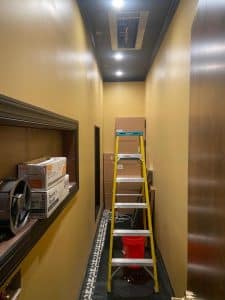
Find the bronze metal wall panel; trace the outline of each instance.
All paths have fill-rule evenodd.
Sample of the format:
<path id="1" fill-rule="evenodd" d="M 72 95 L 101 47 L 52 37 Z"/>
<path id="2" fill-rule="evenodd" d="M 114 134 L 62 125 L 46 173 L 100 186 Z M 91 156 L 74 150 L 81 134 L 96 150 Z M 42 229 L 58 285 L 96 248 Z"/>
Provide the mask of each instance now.
<path id="1" fill-rule="evenodd" d="M 188 255 L 188 290 L 194 292 L 198 299 L 213 300 L 225 300 L 225 1 L 219 0 L 200 0 L 196 17 L 192 29 L 191 70 L 190 115 L 189 165 L 189 212 Z"/>

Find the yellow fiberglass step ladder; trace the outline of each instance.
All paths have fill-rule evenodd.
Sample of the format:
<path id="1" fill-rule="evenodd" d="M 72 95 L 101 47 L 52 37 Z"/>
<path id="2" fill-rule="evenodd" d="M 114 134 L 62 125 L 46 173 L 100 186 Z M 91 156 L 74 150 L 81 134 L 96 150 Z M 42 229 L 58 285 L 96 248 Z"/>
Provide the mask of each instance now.
<path id="1" fill-rule="evenodd" d="M 112 278 L 120 267 L 136 265 L 141 266 L 152 275 L 154 282 L 154 290 L 157 294 L 159 288 L 157 270 L 157 265 L 155 251 L 154 240 L 152 226 L 151 209 L 150 205 L 146 171 L 145 154 L 143 131 L 120 131 L 116 131 L 115 150 L 114 171 L 112 205 L 112 214 L 110 236 L 109 261 L 108 262 L 108 272 L 107 291 L 111 293 L 112 283 Z M 151 258 L 113 258 L 113 242 L 114 238 L 119 236 L 144 236 L 149 237 Z M 115 229 L 115 210 L 125 208 L 144 209 L 143 213 L 144 219 L 144 230 L 122 229 Z M 131 160 L 139 160 L 141 164 L 142 173 L 141 177 L 117 177 L 117 165 L 120 160 Z M 126 137 L 128 136 L 135 136 L 139 141 L 140 149 L 140 153 L 128 154 L 119 154 L 118 151 L 120 138 Z M 121 194 L 117 193 L 117 184 L 125 182 L 134 183 L 138 182 L 142 184 L 142 192 L 139 194 Z M 117 200 L 123 197 L 130 197 L 135 199 L 140 196 L 143 202 L 118 202 Z M 112 273 L 112 267 L 117 267 L 117 269 Z M 149 267 L 153 268 L 153 273 L 147 269 Z M 147 215 L 147 221 L 145 220 Z"/>

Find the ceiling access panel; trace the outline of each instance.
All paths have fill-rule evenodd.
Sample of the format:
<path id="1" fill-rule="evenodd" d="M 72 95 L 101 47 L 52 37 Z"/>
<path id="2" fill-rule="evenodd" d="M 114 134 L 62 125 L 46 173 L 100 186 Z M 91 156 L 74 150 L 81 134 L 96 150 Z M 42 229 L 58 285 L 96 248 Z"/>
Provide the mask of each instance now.
<path id="1" fill-rule="evenodd" d="M 164 36 L 179 3 L 179 0 L 124 0 L 124 8 L 119 10 L 113 9 L 111 0 L 77 0 L 90 38 L 100 71 L 102 75 L 103 81 L 143 81 L 147 76 L 149 69 L 160 46 Z M 115 53 L 120 52 L 124 55 L 123 60 L 117 61 L 114 58 Z M 114 76 L 117 70 L 121 70 L 123 75 L 119 77 Z"/>

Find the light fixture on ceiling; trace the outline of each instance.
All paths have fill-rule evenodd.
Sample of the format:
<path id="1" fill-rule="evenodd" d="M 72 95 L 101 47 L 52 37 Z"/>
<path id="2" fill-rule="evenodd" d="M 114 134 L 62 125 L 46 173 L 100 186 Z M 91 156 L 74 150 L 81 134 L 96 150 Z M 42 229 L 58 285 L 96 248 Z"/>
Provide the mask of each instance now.
<path id="1" fill-rule="evenodd" d="M 115 60 L 119 61 L 123 59 L 123 54 L 119 52 L 117 52 L 114 56 Z"/>
<path id="2" fill-rule="evenodd" d="M 120 70 L 119 70 L 115 72 L 115 74 L 117 77 L 121 77 L 123 74 L 124 73 Z"/>
<path id="3" fill-rule="evenodd" d="M 119 9 L 123 7 L 124 5 L 124 0 L 113 0 L 112 3 L 113 7 L 117 9 Z"/>

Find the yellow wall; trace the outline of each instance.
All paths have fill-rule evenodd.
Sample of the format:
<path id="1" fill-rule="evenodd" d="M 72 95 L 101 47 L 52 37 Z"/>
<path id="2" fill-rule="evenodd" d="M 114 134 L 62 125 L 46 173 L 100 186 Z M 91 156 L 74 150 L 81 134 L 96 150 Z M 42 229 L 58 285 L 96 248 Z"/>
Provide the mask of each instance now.
<path id="1" fill-rule="evenodd" d="M 144 117 L 145 91 L 145 82 L 119 82 L 117 83 L 104 83 L 104 96 L 103 94 L 104 102 L 104 117 L 103 142 L 103 146 L 104 152 L 114 152 L 114 138 L 115 118 L 120 117 Z"/>
<path id="2" fill-rule="evenodd" d="M 156 204 L 157 240 L 173 285 L 178 295 L 183 295 L 186 285 L 187 235 L 187 170 L 188 124 L 190 41 L 190 31 L 197 0 L 181 1 L 179 8 L 169 29 L 146 81 L 146 86 L 141 82 L 119 83 L 104 83 L 104 117 L 103 119 L 103 101 L 102 82 L 94 59 L 89 48 L 79 11 L 74 0 L 26 0 L 14 1 L 2 0 L 0 4 L 0 34 L 1 38 L 0 59 L 0 93 L 4 94 L 73 118 L 80 121 L 80 189 L 78 194 L 24 261 L 22 265 L 23 283 L 22 300 L 50 299 L 59 300 L 77 299 L 95 229 L 94 212 L 94 183 L 93 170 L 94 164 L 89 164 L 93 159 L 94 124 L 102 127 L 104 119 L 104 129 L 102 133 L 104 144 L 104 152 L 112 152 L 114 140 L 114 123 L 116 117 L 143 117 L 146 112 L 147 124 L 147 151 L 148 165 L 154 169 L 154 179 L 157 190 Z"/>
<path id="3" fill-rule="evenodd" d="M 0 7 L 0 34 L 1 38 L 0 57 L 0 93 L 10 96 L 72 118 L 79 120 L 80 128 L 80 189 L 77 195 L 27 257 L 22 264 L 23 288 L 20 300 L 33 300 L 37 299 L 48 300 L 77 299 L 84 273 L 95 229 L 94 210 L 94 124 L 102 126 L 103 113 L 102 92 L 102 82 L 95 61 L 88 45 L 80 13 L 74 0 L 25 0 L 15 1 L 1 0 Z"/>
<path id="4" fill-rule="evenodd" d="M 146 107 L 147 129 L 147 154 L 148 166 L 152 167 L 154 171 L 154 181 L 157 189 L 156 202 L 156 219 L 157 241 L 165 263 L 173 286 L 177 295 L 183 296 L 186 288 L 187 260 L 187 208 L 188 136 L 189 92 L 190 58 L 190 41 L 191 27 L 197 4 L 197 0 L 181 0 L 177 11 L 146 80 Z"/>

